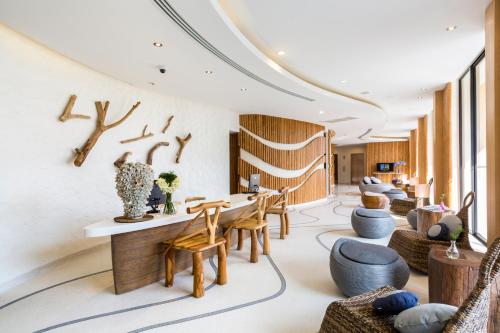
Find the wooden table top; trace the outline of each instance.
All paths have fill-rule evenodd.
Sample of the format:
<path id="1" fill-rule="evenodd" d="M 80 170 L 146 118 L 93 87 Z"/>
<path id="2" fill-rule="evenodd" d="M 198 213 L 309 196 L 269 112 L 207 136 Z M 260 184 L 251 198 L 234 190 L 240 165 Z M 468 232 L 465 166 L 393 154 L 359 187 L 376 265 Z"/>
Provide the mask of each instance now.
<path id="1" fill-rule="evenodd" d="M 473 268 L 479 268 L 484 255 L 483 253 L 463 249 L 459 249 L 460 258 L 456 259 L 449 259 L 446 254 L 446 251 L 448 247 L 440 245 L 432 245 L 430 250 L 429 255 L 435 261 L 441 264 L 451 266 L 467 266 Z"/>

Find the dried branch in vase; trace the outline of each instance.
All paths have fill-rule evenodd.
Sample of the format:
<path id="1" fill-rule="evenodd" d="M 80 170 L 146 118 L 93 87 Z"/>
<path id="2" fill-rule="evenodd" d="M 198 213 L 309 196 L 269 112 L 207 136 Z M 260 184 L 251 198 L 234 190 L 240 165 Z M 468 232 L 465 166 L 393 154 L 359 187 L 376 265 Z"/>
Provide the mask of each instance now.
<path id="1" fill-rule="evenodd" d="M 180 163 L 180 159 L 185 146 L 189 141 L 192 137 L 191 133 L 189 133 L 185 138 L 181 138 L 177 136 L 176 137 L 177 140 L 180 146 L 176 156 L 176 163 Z"/>
<path id="2" fill-rule="evenodd" d="M 77 96 L 75 95 L 71 95 L 64 109 L 63 113 L 59 118 L 60 122 L 64 122 L 69 119 L 90 119 L 91 117 L 86 115 L 76 114 L 72 114 L 72 110 L 74 105 L 76 101 Z"/>
<path id="3" fill-rule="evenodd" d="M 155 134 L 151 133 L 146 134 L 146 132 L 148 125 L 145 125 L 144 129 L 143 130 L 141 135 L 137 137 L 120 141 L 120 143 L 124 144 L 133 142 L 151 137 Z"/>
<path id="4" fill-rule="evenodd" d="M 104 106 L 101 101 L 96 101 L 95 103 L 97 115 L 96 127 L 93 132 L 85 143 L 81 149 L 75 149 L 76 155 L 74 162 L 74 165 L 80 167 L 84 162 L 89 153 L 95 145 L 100 136 L 106 131 L 115 127 L 119 125 L 125 121 L 141 103 L 139 101 L 131 107 L 131 109 L 119 120 L 109 125 L 105 125 L 104 123 L 109 106 L 110 102 L 106 101 Z"/>

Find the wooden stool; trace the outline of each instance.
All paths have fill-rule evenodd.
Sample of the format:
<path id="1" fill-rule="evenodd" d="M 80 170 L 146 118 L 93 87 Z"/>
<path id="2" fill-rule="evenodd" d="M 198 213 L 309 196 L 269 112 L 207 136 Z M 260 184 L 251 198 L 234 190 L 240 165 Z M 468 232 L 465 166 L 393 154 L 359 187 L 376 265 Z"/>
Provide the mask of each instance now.
<path id="1" fill-rule="evenodd" d="M 249 196 L 247 200 L 255 200 L 256 210 L 248 216 L 240 218 L 233 222 L 231 224 L 225 233 L 226 243 L 226 249 L 229 250 L 231 238 L 231 233 L 232 229 L 238 230 L 238 243 L 237 250 L 241 250 L 243 247 L 243 230 L 249 230 L 251 237 L 251 247 L 250 262 L 254 263 L 258 262 L 258 231 L 262 231 L 263 235 L 263 254 L 267 256 L 270 252 L 269 231 L 268 224 L 265 218 L 267 199 L 269 196 L 268 192 L 262 192 Z"/>
<path id="2" fill-rule="evenodd" d="M 263 219 L 267 220 L 266 217 L 267 214 L 274 214 L 280 216 L 280 239 L 285 239 L 285 235 L 289 235 L 289 220 L 287 208 L 289 187 L 284 187 L 278 192 L 280 193 L 273 203 L 269 206 Z"/>
<path id="3" fill-rule="evenodd" d="M 204 295 L 203 253 L 217 246 L 218 263 L 217 278 L 217 284 L 222 285 L 227 283 L 225 238 L 215 236 L 219 218 L 222 207 L 227 208 L 231 207 L 229 203 L 221 200 L 221 201 L 202 203 L 194 207 L 187 207 L 187 214 L 198 213 L 184 228 L 174 239 L 162 242 L 166 246 L 165 255 L 165 286 L 170 288 L 173 284 L 175 268 L 175 250 L 181 250 L 191 252 L 193 260 L 193 296 L 198 298 Z M 204 215 L 205 228 L 181 237 L 181 235 L 202 215 Z M 212 219 L 208 210 L 215 208 L 215 212 Z"/>
<path id="4" fill-rule="evenodd" d="M 383 209 L 388 205 L 389 201 L 389 199 L 383 194 L 371 192 L 364 192 L 361 199 L 363 204 L 365 208 L 370 209 Z"/>

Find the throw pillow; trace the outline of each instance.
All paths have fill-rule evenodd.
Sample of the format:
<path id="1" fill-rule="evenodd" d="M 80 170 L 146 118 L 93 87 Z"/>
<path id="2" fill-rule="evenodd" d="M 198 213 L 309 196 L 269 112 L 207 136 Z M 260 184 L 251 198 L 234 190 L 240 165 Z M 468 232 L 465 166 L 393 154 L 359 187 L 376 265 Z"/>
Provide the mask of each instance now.
<path id="1" fill-rule="evenodd" d="M 374 184 L 381 184 L 382 182 L 381 180 L 375 177 L 370 177 L 371 182 Z"/>
<path id="2" fill-rule="evenodd" d="M 372 184 L 370 177 L 366 176 L 364 177 L 363 178 L 363 182 L 366 184 Z"/>
<path id="3" fill-rule="evenodd" d="M 431 303 L 421 305 L 405 310 L 395 317 L 394 327 L 401 333 L 436 333 L 441 332 L 449 319 L 455 314 L 458 309 L 457 307 L 444 304 Z"/>
<path id="4" fill-rule="evenodd" d="M 433 240 L 447 240 L 449 236 L 449 230 L 446 224 L 443 223 L 439 223 L 432 226 L 428 229 L 427 235 L 428 239 Z"/>
<path id="5" fill-rule="evenodd" d="M 463 224 L 460 218 L 455 215 L 448 215 L 443 217 L 442 217 L 439 222 L 444 224 L 446 225 L 448 229 L 448 233 L 446 239 L 447 240 L 451 240 L 450 235 L 455 232 L 461 228 L 463 229 Z"/>
<path id="6" fill-rule="evenodd" d="M 400 290 L 393 292 L 389 293 L 377 298 L 373 303 L 373 307 L 376 312 L 382 315 L 396 315 L 403 311 L 416 306 L 418 303 L 418 299 L 417 295 L 411 292 Z"/>

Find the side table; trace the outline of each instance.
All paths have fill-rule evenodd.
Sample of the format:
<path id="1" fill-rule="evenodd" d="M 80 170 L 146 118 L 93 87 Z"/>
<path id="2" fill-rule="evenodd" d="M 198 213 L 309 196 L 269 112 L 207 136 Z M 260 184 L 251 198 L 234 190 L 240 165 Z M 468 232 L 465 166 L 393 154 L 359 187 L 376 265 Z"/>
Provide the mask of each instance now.
<path id="1" fill-rule="evenodd" d="M 440 210 L 432 209 L 433 206 L 422 207 L 417 209 L 417 233 L 427 238 L 427 232 L 429 228 L 433 225 L 438 223 L 443 216 L 450 215 L 454 213 L 454 211 L 448 209 L 442 213 Z"/>
<path id="2" fill-rule="evenodd" d="M 442 303 L 456 306 L 460 306 L 465 300 L 473 289 L 477 281 L 479 273 L 479 269 L 483 254 L 475 251 L 460 249 L 460 258 L 455 260 L 449 259 L 446 254 L 447 247 L 440 245 L 433 245 L 429 253 L 428 262 L 429 303 Z M 488 326 L 488 332 L 500 332 L 500 278 L 497 278 L 491 287 L 490 300 L 490 316 Z"/>

